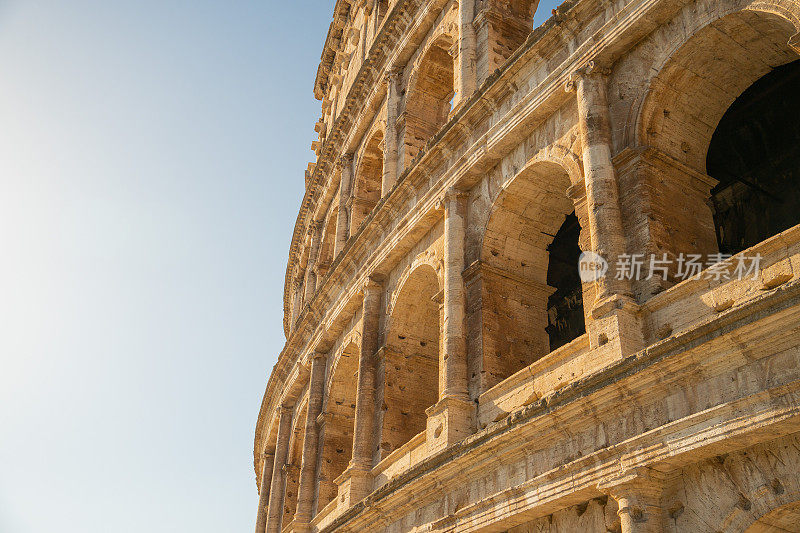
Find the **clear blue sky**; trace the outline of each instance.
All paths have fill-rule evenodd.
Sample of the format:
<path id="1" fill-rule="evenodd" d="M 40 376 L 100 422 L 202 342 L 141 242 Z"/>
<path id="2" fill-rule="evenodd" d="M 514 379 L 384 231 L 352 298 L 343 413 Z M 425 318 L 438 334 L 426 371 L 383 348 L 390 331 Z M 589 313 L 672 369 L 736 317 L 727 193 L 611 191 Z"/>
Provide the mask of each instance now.
<path id="1" fill-rule="evenodd" d="M 320 107 L 312 94 L 313 81 L 332 9 L 333 1 L 85 0 L 0 0 L 0 453 L 0 533 L 243 532 L 253 529 L 257 495 L 251 459 L 254 425 L 268 374 L 282 345 L 282 289 L 287 252 Z M 553 6 L 543 6 L 541 21 Z"/>

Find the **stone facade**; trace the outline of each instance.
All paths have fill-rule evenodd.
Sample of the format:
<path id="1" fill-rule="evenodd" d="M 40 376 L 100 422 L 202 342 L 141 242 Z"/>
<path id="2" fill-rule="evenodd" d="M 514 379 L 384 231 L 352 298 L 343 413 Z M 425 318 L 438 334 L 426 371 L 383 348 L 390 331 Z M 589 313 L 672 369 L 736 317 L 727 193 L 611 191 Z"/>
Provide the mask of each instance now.
<path id="1" fill-rule="evenodd" d="M 254 456 L 259 498 L 256 533 L 457 531 L 558 532 L 739 532 L 800 531 L 800 193 L 800 3 L 796 0 L 566 0 L 541 27 L 532 28 L 537 1 L 523 0 L 337 0 L 314 90 L 323 105 L 304 195 L 293 236 L 285 281 L 284 324 L 287 342 L 269 379 L 256 426 Z M 760 270 L 745 277 L 731 277 L 732 259 L 682 281 L 672 267 L 653 276 L 615 277 L 627 253 L 672 260 L 690 254 L 712 256 L 722 250 L 760 259 Z M 609 275 L 581 283 L 576 259 L 582 249 L 609 259 Z"/>

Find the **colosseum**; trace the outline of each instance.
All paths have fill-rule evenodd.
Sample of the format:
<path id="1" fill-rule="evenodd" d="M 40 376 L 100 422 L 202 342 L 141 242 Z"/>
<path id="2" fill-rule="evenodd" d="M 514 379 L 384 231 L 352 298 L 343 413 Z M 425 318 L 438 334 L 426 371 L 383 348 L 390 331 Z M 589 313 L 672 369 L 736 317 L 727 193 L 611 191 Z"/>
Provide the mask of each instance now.
<path id="1" fill-rule="evenodd" d="M 259 494 L 255 533 L 306 532 L 800 532 L 800 2 L 796 0 L 565 0 L 542 25 L 533 25 L 537 0 L 336 0 L 313 91 L 323 105 L 291 245 L 285 280 L 283 324 L 287 340 L 267 384 L 255 431 L 254 462 Z"/>

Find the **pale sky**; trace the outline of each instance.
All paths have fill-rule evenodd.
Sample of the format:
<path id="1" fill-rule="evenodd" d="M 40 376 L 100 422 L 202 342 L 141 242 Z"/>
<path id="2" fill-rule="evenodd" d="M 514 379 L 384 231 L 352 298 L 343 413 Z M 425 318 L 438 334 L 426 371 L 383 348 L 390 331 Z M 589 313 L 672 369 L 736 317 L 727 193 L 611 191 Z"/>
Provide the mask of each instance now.
<path id="1" fill-rule="evenodd" d="M 254 427 L 268 375 L 283 344 L 282 291 L 287 253 L 320 108 L 311 91 L 333 4 L 330 0 L 0 0 L 0 533 L 252 532 L 257 498 L 252 462 Z M 552 5 L 542 6 L 537 22 L 548 17 Z"/>
<path id="2" fill-rule="evenodd" d="M 0 0 L 0 425 L 0 533 L 240 532 L 253 530 L 257 496 L 252 463 L 253 430 L 269 372 L 282 345 L 282 289 L 290 236 L 299 203 L 320 103 L 313 98 L 313 81 L 332 9 L 328 1 L 89 0 Z"/>

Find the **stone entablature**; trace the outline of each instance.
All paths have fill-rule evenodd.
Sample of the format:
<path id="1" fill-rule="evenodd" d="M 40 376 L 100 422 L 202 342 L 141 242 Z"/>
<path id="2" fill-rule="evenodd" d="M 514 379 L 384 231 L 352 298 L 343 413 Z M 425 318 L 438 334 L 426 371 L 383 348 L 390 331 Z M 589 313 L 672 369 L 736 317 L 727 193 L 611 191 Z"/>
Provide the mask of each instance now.
<path id="1" fill-rule="evenodd" d="M 550 248 L 571 215 L 578 247 L 613 258 L 632 250 L 669 255 L 716 252 L 715 226 L 706 202 L 717 180 L 707 175 L 700 154 L 735 93 L 765 74 L 765 65 L 782 65 L 797 57 L 798 3 L 696 2 L 686 0 L 570 1 L 521 43 L 518 31 L 529 5 L 509 10 L 496 1 L 410 0 L 388 4 L 384 20 L 356 73 L 338 78 L 331 123 L 326 124 L 292 241 L 285 296 L 287 343 L 270 378 L 256 428 L 255 459 L 262 495 L 261 530 L 407 531 L 419 527 L 455 531 L 520 527 L 553 513 L 572 525 L 587 512 L 611 530 L 634 531 L 660 508 L 677 483 L 664 473 L 691 468 L 722 450 L 771 445 L 768 440 L 796 431 L 795 383 L 797 282 L 799 229 L 790 229 L 746 251 L 763 255 L 765 268 L 757 279 L 731 282 L 603 279 L 578 286 L 586 333 L 553 351 L 545 331 L 558 280 L 550 282 Z M 678 73 L 694 60 L 737 67 L 736 89 L 716 93 L 714 80 L 697 76 L 687 83 Z M 681 416 L 661 420 L 659 408 L 629 418 L 624 429 L 605 419 L 625 410 L 630 405 L 666 405 Z M 743 357 L 765 360 L 788 370 L 775 381 L 763 367 L 727 357 L 752 342 L 760 346 Z M 364 2 L 338 2 L 334 23 L 345 30 L 366 8 Z M 672 383 L 692 384 L 705 399 L 675 398 L 662 388 L 667 371 Z M 730 391 L 723 385 L 735 368 L 758 386 Z M 535 471 L 515 462 L 534 441 L 541 451 Z M 605 447 L 586 449 L 590 432 L 605 431 Z M 688 107 L 695 87 L 703 90 L 702 115 Z M 653 451 L 664 438 L 687 452 Z M 747 46 L 764 64 L 739 60 Z M 471 479 L 500 478 L 492 486 L 471 484 Z M 722 395 L 719 405 L 706 401 L 710 390 Z M 471 487 L 466 495 L 447 487 Z M 503 66 L 489 74 L 492 61 Z M 504 464 L 491 464 L 495 452 Z"/>

